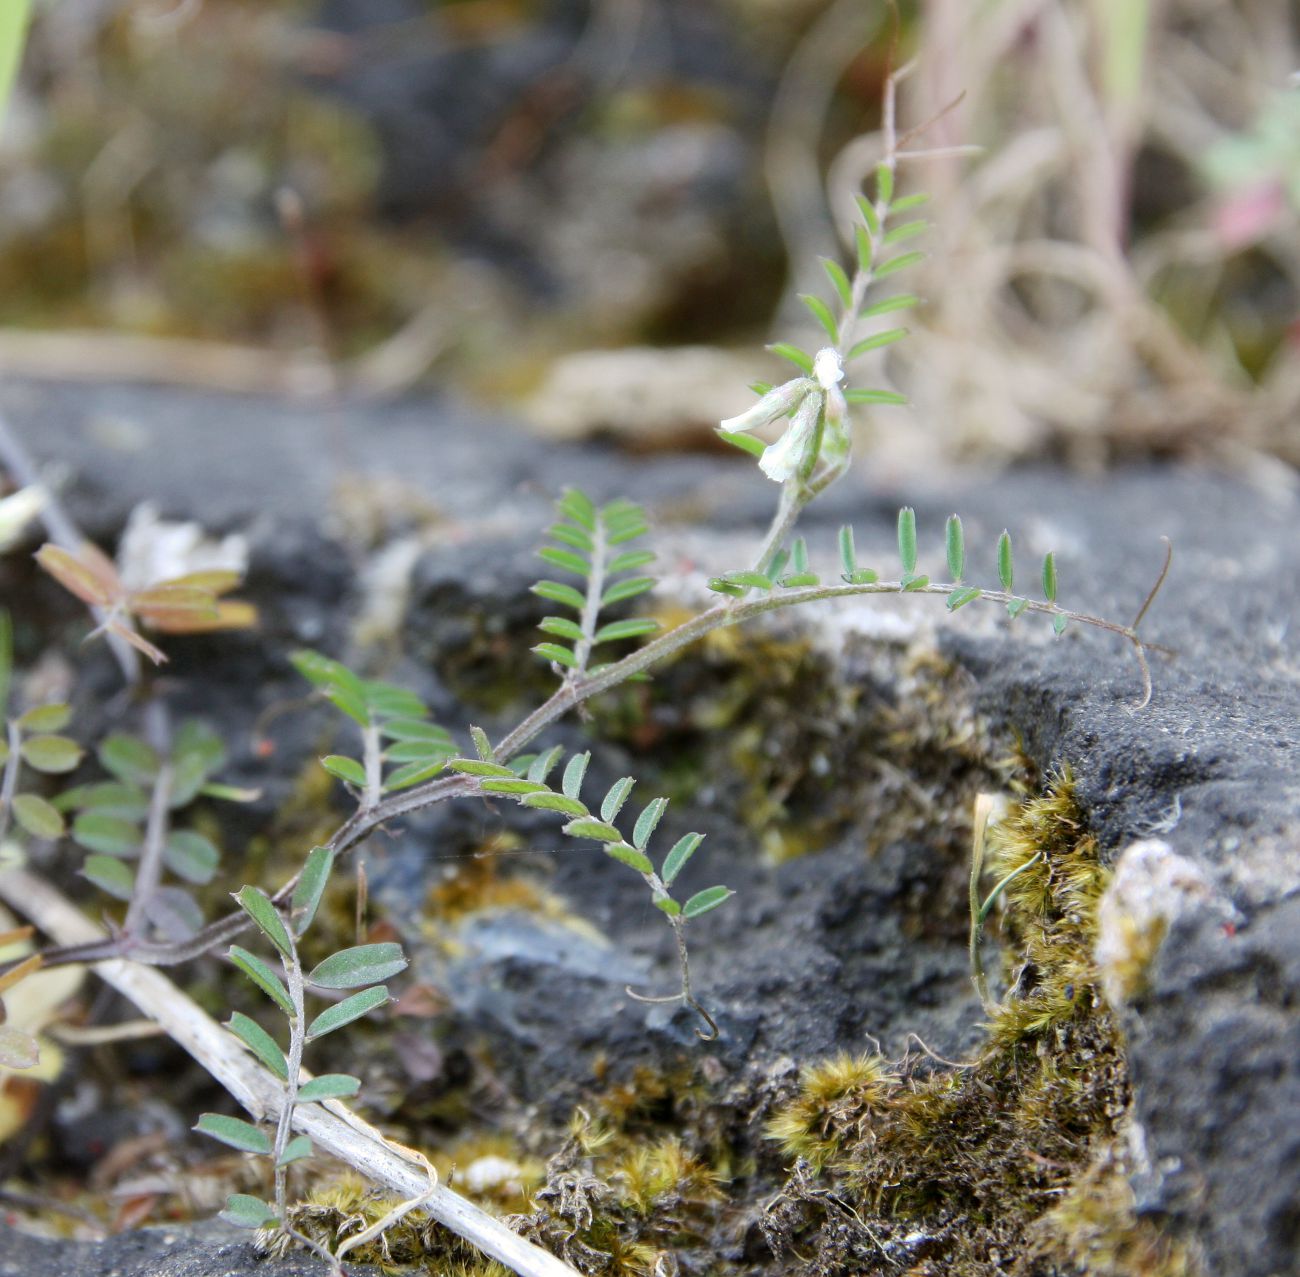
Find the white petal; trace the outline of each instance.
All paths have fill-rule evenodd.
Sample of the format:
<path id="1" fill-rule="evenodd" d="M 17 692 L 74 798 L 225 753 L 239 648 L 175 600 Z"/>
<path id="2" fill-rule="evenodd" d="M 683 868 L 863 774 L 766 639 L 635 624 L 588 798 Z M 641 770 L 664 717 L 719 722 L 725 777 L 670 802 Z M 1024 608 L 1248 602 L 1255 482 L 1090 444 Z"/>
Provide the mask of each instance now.
<path id="1" fill-rule="evenodd" d="M 807 377 L 794 379 L 772 389 L 745 412 L 734 417 L 721 421 L 719 428 L 730 432 L 749 431 L 785 416 L 811 388 L 813 384 Z"/>
<path id="2" fill-rule="evenodd" d="M 814 376 L 822 389 L 829 390 L 836 386 L 844 377 L 843 365 L 839 354 L 835 349 L 827 347 L 820 350 L 814 360 L 813 370 Z"/>
<path id="3" fill-rule="evenodd" d="M 807 446 L 814 432 L 821 407 L 821 394 L 808 394 L 801 404 L 790 426 L 780 440 L 767 448 L 759 459 L 760 469 L 773 481 L 784 482 L 795 474 L 804 460 Z"/>

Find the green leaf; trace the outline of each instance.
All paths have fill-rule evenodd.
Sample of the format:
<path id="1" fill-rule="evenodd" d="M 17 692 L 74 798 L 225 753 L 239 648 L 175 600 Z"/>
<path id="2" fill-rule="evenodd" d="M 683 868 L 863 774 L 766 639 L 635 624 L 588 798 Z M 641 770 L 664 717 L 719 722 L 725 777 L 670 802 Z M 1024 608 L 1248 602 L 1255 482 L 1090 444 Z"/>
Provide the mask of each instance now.
<path id="1" fill-rule="evenodd" d="M 578 799 L 581 787 L 591 755 L 589 751 L 582 754 L 571 757 L 565 768 L 562 779 L 562 788 L 564 795 L 572 799 Z"/>
<path id="2" fill-rule="evenodd" d="M 615 843 L 606 843 L 602 849 L 611 857 L 645 875 L 651 875 L 654 871 L 653 864 L 645 854 L 622 841 Z"/>
<path id="3" fill-rule="evenodd" d="M 1013 556 L 1011 539 L 1008 531 L 1004 530 L 999 538 L 997 550 L 998 566 L 998 574 L 1003 590 L 1010 592 L 1013 587 L 1014 576 L 1013 569 Z"/>
<path id="4" fill-rule="evenodd" d="M 132 820 L 143 820 L 148 813 L 149 801 L 143 791 L 136 787 L 118 782 L 101 782 L 63 791 L 54 801 L 54 805 L 62 811 L 81 809 L 94 810 Z"/>
<path id="5" fill-rule="evenodd" d="M 595 531 L 597 514 L 595 507 L 588 496 L 579 489 L 567 489 L 557 503 L 557 508 L 566 516 L 590 531 Z"/>
<path id="6" fill-rule="evenodd" d="M 832 343 L 838 343 L 839 338 L 838 323 L 830 309 L 823 300 L 812 294 L 799 294 L 799 298 L 818 321 L 827 333 Z"/>
<path id="7" fill-rule="evenodd" d="M 858 313 L 861 319 L 869 319 L 898 311 L 915 307 L 920 304 L 920 298 L 913 294 L 900 294 L 879 300 L 860 309 Z"/>
<path id="8" fill-rule="evenodd" d="M 859 569 L 851 573 L 843 574 L 842 578 L 847 583 L 853 585 L 863 585 L 872 584 L 878 581 L 878 575 L 873 569 Z"/>
<path id="9" fill-rule="evenodd" d="M 366 705 L 377 716 L 402 719 L 421 719 L 429 713 L 428 708 L 420 698 L 408 690 L 387 682 L 372 680 L 363 682 L 362 687 Z"/>
<path id="10" fill-rule="evenodd" d="M 110 855 L 95 854 L 87 857 L 80 872 L 86 878 L 106 893 L 119 900 L 129 901 L 133 898 L 135 878 L 133 871 L 120 860 Z"/>
<path id="11" fill-rule="evenodd" d="M 98 759 L 106 771 L 125 783 L 151 787 L 157 776 L 160 766 L 157 754 L 144 742 L 124 734 L 116 733 L 107 737 L 98 748 Z"/>
<path id="12" fill-rule="evenodd" d="M 579 816 L 588 815 L 588 810 L 581 800 L 552 792 L 527 794 L 521 801 L 523 805 L 535 809 L 552 811 Z"/>
<path id="13" fill-rule="evenodd" d="M 888 246 L 905 241 L 923 233 L 930 227 L 930 223 L 922 218 L 914 221 L 902 223 L 887 231 L 883 239 L 883 245 Z"/>
<path id="14" fill-rule="evenodd" d="M 544 659 L 568 668 L 575 669 L 579 667 L 578 659 L 575 653 L 570 649 L 561 645 L 552 643 L 541 643 L 533 646 L 531 650 Z"/>
<path id="15" fill-rule="evenodd" d="M 290 1139 L 287 1143 L 277 1163 L 278 1166 L 286 1166 L 294 1162 L 304 1160 L 312 1156 L 314 1151 L 311 1139 L 308 1135 L 303 1134 Z"/>
<path id="16" fill-rule="evenodd" d="M 789 361 L 798 367 L 807 375 L 811 376 L 814 364 L 812 356 L 790 343 L 780 342 L 766 346 L 767 350 Z"/>
<path id="17" fill-rule="evenodd" d="M 663 863 L 662 879 L 666 885 L 671 885 L 682 869 L 703 841 L 704 835 L 697 833 L 689 833 L 677 841 L 667 854 Z"/>
<path id="18" fill-rule="evenodd" d="M 91 851 L 119 857 L 133 857 L 138 854 L 142 841 L 142 834 L 138 826 L 129 821 L 95 811 L 87 811 L 77 815 L 72 828 L 72 836 L 79 845 Z"/>
<path id="19" fill-rule="evenodd" d="M 947 596 L 947 606 L 950 611 L 954 611 L 981 597 L 982 591 L 977 587 L 956 588 Z"/>
<path id="20" fill-rule="evenodd" d="M 648 531 L 648 526 L 643 518 L 636 521 L 621 522 L 609 528 L 606 539 L 610 546 L 615 546 L 639 537 Z"/>
<path id="21" fill-rule="evenodd" d="M 727 572 L 724 579 L 730 583 L 744 587 L 754 588 L 771 591 L 774 584 L 773 580 L 765 574 L 746 570 Z"/>
<path id="22" fill-rule="evenodd" d="M 745 592 L 744 588 L 722 577 L 715 577 L 707 580 L 707 588 L 714 592 L 727 595 L 731 597 L 742 597 Z"/>
<path id="23" fill-rule="evenodd" d="M 238 803 L 249 803 L 257 801 L 261 796 L 263 791 L 259 788 L 241 787 L 211 782 L 202 786 L 199 793 L 204 796 L 226 801 Z"/>
<path id="24" fill-rule="evenodd" d="M 329 755 L 320 759 L 321 764 L 327 772 L 336 777 L 363 789 L 366 787 L 366 772 L 361 763 L 353 759 L 339 755 Z"/>
<path id="25" fill-rule="evenodd" d="M 1053 623 L 1054 633 L 1058 636 L 1064 633 L 1067 626 L 1068 620 L 1065 614 L 1060 613 L 1055 616 Z"/>
<path id="26" fill-rule="evenodd" d="M 894 188 L 894 176 L 892 168 L 887 163 L 882 163 L 877 166 L 876 173 L 876 198 L 880 202 L 888 206 L 892 199 Z"/>
<path id="27" fill-rule="evenodd" d="M 218 1217 L 236 1227 L 247 1229 L 258 1229 L 267 1227 L 278 1222 L 278 1218 L 270 1206 L 259 1198 L 245 1194 L 232 1194 L 228 1196 L 226 1208 L 220 1212 Z"/>
<path id="28" fill-rule="evenodd" d="M 319 1102 L 330 1099 L 345 1099 L 358 1095 L 361 1084 L 359 1078 L 347 1074 L 334 1073 L 320 1075 L 303 1084 L 299 1089 L 297 1098 L 300 1103 Z"/>
<path id="29" fill-rule="evenodd" d="M 697 893 L 687 900 L 683 906 L 683 913 L 686 918 L 693 918 L 698 917 L 718 907 L 735 893 L 728 888 L 720 884 Z"/>
<path id="30" fill-rule="evenodd" d="M 364 727 L 370 725 L 370 715 L 367 706 L 365 689 L 362 680 L 340 663 L 308 649 L 304 649 L 291 654 L 290 661 L 300 673 L 342 712 Z"/>
<path id="31" fill-rule="evenodd" d="M 495 763 L 495 755 L 487 733 L 480 727 L 471 724 L 468 730 L 478 758 L 484 762 Z"/>
<path id="32" fill-rule="evenodd" d="M 205 778 L 220 770 L 226 763 L 226 751 L 223 741 L 217 733 L 201 721 L 190 719 L 182 723 L 177 732 L 172 748 L 173 762 L 178 765 L 189 760 L 203 772 Z"/>
<path id="33" fill-rule="evenodd" d="M 273 1144 L 267 1133 L 247 1122 L 230 1116 L 208 1113 L 201 1115 L 193 1130 L 208 1135 L 238 1150 L 257 1154 L 270 1155 L 273 1150 Z"/>
<path id="34" fill-rule="evenodd" d="M 653 550 L 634 550 L 621 553 L 612 560 L 607 568 L 607 572 L 612 575 L 644 566 L 654 561 L 657 556 Z"/>
<path id="35" fill-rule="evenodd" d="M 628 618 L 603 625 L 593 637 L 596 644 L 628 639 L 657 632 L 661 627 L 660 621 L 648 618 Z"/>
<path id="36" fill-rule="evenodd" d="M 844 306 L 849 307 L 852 301 L 852 285 L 847 275 L 839 263 L 830 258 L 822 257 L 819 259 L 832 285 Z"/>
<path id="37" fill-rule="evenodd" d="M 928 203 L 930 197 L 928 193 L 921 192 L 902 197 L 892 202 L 891 207 L 891 213 L 896 215 Z"/>
<path id="38" fill-rule="evenodd" d="M 844 391 L 846 402 L 854 404 L 907 405 L 907 397 L 896 392 L 874 389 L 852 389 Z"/>
<path id="39" fill-rule="evenodd" d="M 545 599 L 563 604 L 581 612 L 585 606 L 585 598 L 577 589 L 568 585 L 548 580 L 542 580 L 531 586 L 531 592 Z"/>
<path id="40" fill-rule="evenodd" d="M 870 272 L 874 255 L 874 240 L 871 232 L 866 226 L 854 225 L 854 232 L 856 258 L 859 271 L 865 273 Z"/>
<path id="41" fill-rule="evenodd" d="M 1023 598 L 1016 598 L 1009 601 L 1007 605 L 1007 610 L 1010 617 L 1013 620 L 1023 613 L 1028 606 L 1028 600 Z"/>
<path id="42" fill-rule="evenodd" d="M 593 540 L 587 531 L 570 523 L 561 522 L 553 525 L 547 530 L 547 535 L 553 539 L 577 549 L 590 553 L 594 547 Z"/>
<path id="43" fill-rule="evenodd" d="M 34 794 L 19 794 L 13 799 L 12 810 L 20 826 L 34 837 L 47 840 L 61 837 L 65 831 L 64 819 L 60 812 L 44 799 Z"/>
<path id="44" fill-rule="evenodd" d="M 551 565 L 570 572 L 585 578 L 591 571 L 590 563 L 576 554 L 566 550 L 548 546 L 538 550 L 538 556 Z"/>
<path id="45" fill-rule="evenodd" d="M 562 746 L 556 746 L 544 753 L 537 755 L 530 765 L 526 774 L 528 780 L 544 784 L 549 775 L 564 753 Z"/>
<path id="46" fill-rule="evenodd" d="M 904 507 L 899 511 L 897 533 L 899 554 L 905 576 L 910 576 L 914 573 L 917 562 L 917 546 L 915 512 L 912 507 Z"/>
<path id="47" fill-rule="evenodd" d="M 566 618 L 548 616 L 540 622 L 538 628 L 544 632 L 576 642 L 583 640 L 584 633 L 581 627 L 573 621 Z"/>
<path id="48" fill-rule="evenodd" d="M 843 525 L 839 532 L 838 540 L 841 562 L 845 575 L 851 575 L 856 569 L 856 559 L 853 528 L 849 525 Z"/>
<path id="49" fill-rule="evenodd" d="M 611 824 L 593 819 L 584 819 L 580 818 L 570 822 L 563 827 L 563 832 L 570 837 L 584 837 L 607 843 L 619 842 L 623 839 L 620 831 Z"/>
<path id="50" fill-rule="evenodd" d="M 766 451 L 767 445 L 764 441 L 749 434 L 718 429 L 714 432 L 726 443 L 752 456 L 759 457 Z"/>
<path id="51" fill-rule="evenodd" d="M 879 219 L 873 203 L 864 195 L 856 195 L 855 200 L 866 227 L 873 237 L 879 235 L 880 229 Z"/>
<path id="52" fill-rule="evenodd" d="M 458 758 L 448 759 L 446 765 L 452 770 L 466 775 L 507 778 L 514 778 L 514 773 L 510 768 L 496 763 L 483 761 L 478 759 Z"/>
<path id="53" fill-rule="evenodd" d="M 949 517 L 946 526 L 946 554 L 949 571 L 954 582 L 960 582 L 964 573 L 966 556 L 963 527 L 960 517 L 954 514 Z"/>
<path id="54" fill-rule="evenodd" d="M 1055 603 L 1057 599 L 1058 582 L 1057 571 L 1054 552 L 1050 552 L 1045 555 L 1042 570 L 1042 586 L 1044 595 L 1047 601 Z"/>
<path id="55" fill-rule="evenodd" d="M 782 588 L 791 589 L 796 588 L 816 586 L 822 582 L 820 578 L 816 573 L 807 572 L 790 574 L 780 579 L 778 583 Z"/>
<path id="56" fill-rule="evenodd" d="M 71 709 L 67 704 L 53 703 L 30 709 L 18 718 L 18 725 L 22 731 L 32 733 L 58 732 L 67 725 L 71 717 Z"/>
<path id="57" fill-rule="evenodd" d="M 925 575 L 913 575 L 909 574 L 903 578 L 902 587 L 903 591 L 919 591 L 925 589 L 930 583 L 930 578 Z"/>
<path id="58" fill-rule="evenodd" d="M 639 815 L 634 828 L 633 841 L 635 847 L 640 850 L 644 850 L 655 830 L 669 802 L 666 797 L 658 797 L 651 800 Z"/>
<path id="59" fill-rule="evenodd" d="M 204 885 L 213 880 L 220 862 L 220 853 L 212 841 L 194 830 L 174 830 L 168 835 L 164 848 L 163 855 L 166 865 L 176 876 L 196 885 Z"/>
<path id="60" fill-rule="evenodd" d="M 302 936 L 314 919 L 334 866 L 335 852 L 327 846 L 314 846 L 308 854 L 291 897 L 290 908 L 296 934 Z"/>
<path id="61" fill-rule="evenodd" d="M 231 962 L 255 985 L 276 1003 L 285 1014 L 291 1017 L 295 1014 L 293 1005 L 287 990 L 279 977 L 267 963 L 243 947 L 233 944 L 228 951 Z"/>
<path id="62" fill-rule="evenodd" d="M 849 350 L 847 358 L 852 360 L 865 353 L 894 343 L 909 335 L 909 329 L 899 327 L 887 330 L 874 334 L 858 342 Z"/>
<path id="63" fill-rule="evenodd" d="M 500 794 L 510 796 L 519 796 L 542 792 L 550 792 L 544 784 L 523 779 L 484 779 L 479 784 L 480 792 L 488 794 Z"/>
<path id="64" fill-rule="evenodd" d="M 617 817 L 636 782 L 633 777 L 623 777 L 612 785 L 604 798 L 601 808 L 601 820 L 611 824 Z"/>
<path id="65" fill-rule="evenodd" d="M 258 1060 L 283 1081 L 288 1078 L 288 1067 L 284 1053 L 272 1036 L 255 1021 L 240 1012 L 233 1012 L 227 1024 L 230 1031 L 244 1043 Z"/>
<path id="66" fill-rule="evenodd" d="M 924 260 L 926 255 L 918 250 L 902 254 L 883 263 L 876 268 L 876 280 L 883 279 L 912 266 Z"/>
<path id="67" fill-rule="evenodd" d="M 245 885 L 238 893 L 234 893 L 234 898 L 263 933 L 283 953 L 287 955 L 292 951 L 292 944 L 282 918 L 269 897 L 256 886 Z"/>
<path id="68" fill-rule="evenodd" d="M 305 979 L 317 988 L 348 989 L 379 983 L 404 970 L 408 964 L 400 945 L 392 941 L 351 947 L 335 953 L 318 964 Z"/>
<path id="69" fill-rule="evenodd" d="M 428 763 L 418 762 L 409 763 L 390 772 L 385 779 L 383 788 L 388 792 L 396 791 L 413 786 L 433 777 L 445 767 L 442 761 Z"/>
<path id="70" fill-rule="evenodd" d="M 670 897 L 664 896 L 656 896 L 653 901 L 654 905 L 670 917 L 674 917 L 680 915 L 682 911 L 681 905 L 675 900 Z"/>
<path id="71" fill-rule="evenodd" d="M 657 579 L 647 576 L 627 578 L 608 587 L 601 596 L 600 607 L 604 607 L 639 595 L 653 588 Z"/>
<path id="72" fill-rule="evenodd" d="M 423 741 L 445 743 L 451 744 L 451 736 L 445 729 L 433 723 L 417 720 L 396 719 L 385 723 L 380 727 L 380 734 L 389 739 L 404 741 Z"/>
<path id="73" fill-rule="evenodd" d="M 801 535 L 793 542 L 791 564 L 796 574 L 806 573 L 809 569 L 806 541 Z"/>
<path id="74" fill-rule="evenodd" d="M 352 995 L 318 1015 L 309 1026 L 306 1035 L 308 1040 L 313 1040 L 343 1027 L 386 1003 L 390 999 L 386 987 L 379 985 Z"/>

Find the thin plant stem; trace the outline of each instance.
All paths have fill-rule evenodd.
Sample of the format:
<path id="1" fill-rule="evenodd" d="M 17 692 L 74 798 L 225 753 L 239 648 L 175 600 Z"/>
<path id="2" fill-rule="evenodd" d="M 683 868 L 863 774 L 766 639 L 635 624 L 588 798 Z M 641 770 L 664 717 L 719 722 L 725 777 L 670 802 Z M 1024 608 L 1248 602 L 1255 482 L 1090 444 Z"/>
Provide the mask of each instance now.
<path id="1" fill-rule="evenodd" d="M 0 783 L 0 845 L 3 845 L 8 832 L 21 762 L 20 750 L 21 746 L 21 730 L 15 720 L 7 723 L 7 736 L 8 756 L 4 765 L 3 779 Z"/>
<path id="2" fill-rule="evenodd" d="M 606 574 L 606 561 L 608 548 L 604 518 L 598 513 L 596 518 L 585 602 L 580 619 L 582 638 L 575 644 L 574 651 L 577 665 L 566 672 L 564 682 L 570 685 L 580 680 L 586 670 L 594 642 Z"/>
<path id="3" fill-rule="evenodd" d="M 276 1212 L 283 1227 L 288 1228 L 286 1189 L 288 1167 L 282 1162 L 291 1133 L 301 1071 L 306 1029 L 304 976 L 292 929 L 285 926 L 290 949 L 281 955 L 281 963 L 286 976 L 286 986 L 294 1012 L 289 1020 L 289 1049 L 286 1056 L 287 1072 L 273 1150 L 275 1180 Z"/>
<path id="4" fill-rule="evenodd" d="M 164 851 L 169 830 L 169 807 L 172 790 L 173 768 L 169 761 L 164 760 L 155 779 L 151 795 L 139 865 L 136 874 L 134 887 L 124 922 L 127 944 L 134 938 L 142 935 L 148 907 L 161 881 Z"/>

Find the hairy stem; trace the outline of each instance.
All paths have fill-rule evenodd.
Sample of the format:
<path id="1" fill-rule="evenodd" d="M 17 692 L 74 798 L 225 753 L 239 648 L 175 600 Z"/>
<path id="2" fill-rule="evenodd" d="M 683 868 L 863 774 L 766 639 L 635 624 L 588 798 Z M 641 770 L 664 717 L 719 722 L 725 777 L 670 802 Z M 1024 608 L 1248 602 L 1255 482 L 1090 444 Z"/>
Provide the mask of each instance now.
<path id="1" fill-rule="evenodd" d="M 164 851 L 169 830 L 169 804 L 172 790 L 173 770 L 170 761 L 164 761 L 155 780 L 150 800 L 143 844 L 134 887 L 124 923 L 128 944 L 133 937 L 143 936 L 147 909 L 161 881 Z"/>
<path id="2" fill-rule="evenodd" d="M 293 1008 L 293 1014 L 289 1021 L 290 1036 L 287 1057 L 287 1078 L 284 1084 L 284 1093 L 279 1115 L 273 1152 L 275 1175 L 276 1212 L 283 1227 L 288 1227 L 286 1189 L 288 1168 L 282 1161 L 291 1133 L 300 1077 L 305 1039 L 305 997 L 303 971 L 292 929 L 286 926 L 290 949 L 281 959 L 286 978 L 286 985 Z"/>

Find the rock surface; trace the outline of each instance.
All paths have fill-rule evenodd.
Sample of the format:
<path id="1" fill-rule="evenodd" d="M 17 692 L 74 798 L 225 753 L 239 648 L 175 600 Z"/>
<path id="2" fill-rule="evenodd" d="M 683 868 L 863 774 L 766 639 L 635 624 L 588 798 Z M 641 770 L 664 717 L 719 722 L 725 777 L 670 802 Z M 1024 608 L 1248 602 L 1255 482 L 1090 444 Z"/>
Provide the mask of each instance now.
<path id="1" fill-rule="evenodd" d="M 1293 1271 L 1300 1249 L 1300 1138 L 1293 1119 L 1300 1108 L 1300 661 L 1300 568 L 1292 551 L 1300 504 L 1291 483 L 1154 467 L 1089 479 L 1042 468 L 920 493 L 892 494 L 851 478 L 828 495 L 805 527 L 815 564 L 834 572 L 834 528 L 853 520 L 861 562 L 890 566 L 896 505 L 916 505 L 925 562 L 940 562 L 943 517 L 963 513 L 975 579 L 993 578 L 993 545 L 1004 524 L 1015 532 L 1022 575 L 1054 546 L 1066 604 L 1127 621 L 1156 576 L 1164 534 L 1177 546 L 1173 570 L 1143 629 L 1178 655 L 1153 658 L 1154 699 L 1135 714 L 1140 680 L 1121 640 L 1079 628 L 1058 641 L 1029 615 L 1014 624 L 976 604 L 949 618 L 933 598 L 856 599 L 776 625 L 769 636 L 813 643 L 796 694 L 821 713 L 827 688 L 860 687 L 862 699 L 827 727 L 813 754 L 890 762 L 891 737 L 863 743 L 854 724 L 897 722 L 908 655 L 938 650 L 967 672 L 936 688 L 928 710 L 949 734 L 926 752 L 932 771 L 911 778 L 934 805 L 992 775 L 976 755 L 1017 735 L 1038 768 L 1072 767 L 1087 819 L 1110 859 L 1134 839 L 1157 836 L 1196 865 L 1229 908 L 1185 913 L 1159 948 L 1145 990 L 1122 1009 L 1146 1163 L 1136 1178 L 1139 1210 L 1191 1231 L 1213 1272 L 1272 1277 Z M 528 665 L 529 626 L 543 613 L 527 589 L 550 498 L 567 484 L 644 501 L 655 520 L 669 599 L 702 600 L 704 574 L 740 566 L 775 492 L 743 458 L 628 458 L 608 450 L 547 446 L 444 400 L 326 413 L 317 408 L 158 390 L 17 385 L 0 389 L 0 406 L 37 455 L 69 471 L 68 507 L 94 537 L 110 540 L 137 501 L 253 538 L 252 591 L 267 613 L 264 636 L 174 644 L 173 676 L 215 678 L 234 739 L 293 682 L 281 653 L 304 641 L 343 656 L 353 618 L 386 548 L 408 541 L 410 574 L 398 573 L 389 676 L 412 685 L 453 722 L 509 726 L 511 696 L 544 694 L 548 676 Z M 695 929 L 696 985 L 724 1029 L 719 1043 L 697 1047 L 692 1017 L 630 1002 L 622 986 L 665 992 L 675 979 L 668 937 L 620 866 L 582 856 L 536 856 L 541 881 L 601 934 L 557 931 L 531 914 L 525 927 L 467 919 L 454 960 L 425 955 L 421 969 L 449 987 L 458 1023 L 445 1048 L 487 1044 L 501 1080 L 523 1102 L 559 1111 L 579 1097 L 601 1052 L 616 1071 L 700 1051 L 732 1077 L 871 1043 L 898 1055 L 915 1032 L 942 1056 L 963 1052 L 976 1040 L 980 1011 L 967 977 L 961 852 L 888 825 L 907 786 L 870 789 L 874 807 L 834 824 L 811 853 L 778 865 L 755 855 L 756 833 L 735 814 L 744 778 L 710 773 L 691 803 L 674 803 L 670 832 L 711 831 L 689 887 L 728 881 L 741 896 Z M 436 876 L 430 847 L 473 847 L 483 813 L 459 808 L 416 819 L 375 868 L 380 899 L 418 901 Z M 592 764 L 596 782 L 644 768 L 666 776 L 662 748 L 618 731 Z M 666 670 L 671 695 L 698 707 L 741 663 Z M 719 761 L 660 703 L 654 737 L 716 767 Z M 56 592 L 7 562 L 0 583 L 58 613 Z M 761 738 L 788 727 L 760 692 L 738 721 Z M 539 821 L 511 823 L 536 848 L 554 846 L 554 830 Z M 815 811 L 827 793 L 803 776 L 790 799 Z M 967 753 L 949 728 L 976 710 L 982 722 Z M 566 723 L 550 739 L 581 748 L 583 727 Z M 316 739 L 303 731 L 280 742 L 285 757 Z M 345 475 L 354 497 L 341 500 L 334 485 Z"/>

